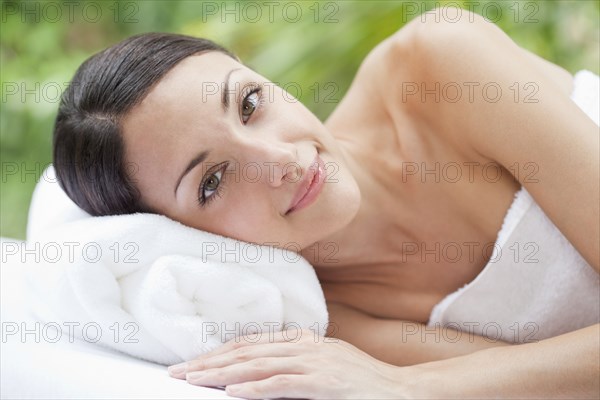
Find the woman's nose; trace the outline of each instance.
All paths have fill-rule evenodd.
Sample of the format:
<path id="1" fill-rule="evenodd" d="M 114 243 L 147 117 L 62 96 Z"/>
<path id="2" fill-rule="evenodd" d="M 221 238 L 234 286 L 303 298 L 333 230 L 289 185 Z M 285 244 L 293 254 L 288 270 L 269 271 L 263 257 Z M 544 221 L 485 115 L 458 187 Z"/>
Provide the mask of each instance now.
<path id="1" fill-rule="evenodd" d="M 247 151 L 246 163 L 252 164 L 253 169 L 260 173 L 259 179 L 254 178 L 254 181 L 259 180 L 272 186 L 277 187 L 288 181 L 292 181 L 301 174 L 301 167 L 299 164 L 297 147 L 292 143 L 279 142 L 254 139 L 248 146 Z"/>

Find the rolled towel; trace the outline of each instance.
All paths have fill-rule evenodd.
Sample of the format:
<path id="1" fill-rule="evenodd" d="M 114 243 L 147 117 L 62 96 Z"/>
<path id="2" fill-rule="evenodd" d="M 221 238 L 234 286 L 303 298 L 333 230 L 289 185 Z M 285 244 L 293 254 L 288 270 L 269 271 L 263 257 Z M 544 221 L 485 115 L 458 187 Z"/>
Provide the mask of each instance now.
<path id="1" fill-rule="evenodd" d="M 143 213 L 115 216 L 91 217 L 71 202 L 56 181 L 54 171 L 51 165 L 44 173 L 35 190 L 30 210 L 27 238 L 20 255 L 25 280 L 34 294 L 33 310 L 40 320 L 58 324 L 63 331 L 80 339 L 96 342 L 140 358 L 167 365 L 191 359 L 215 348 L 236 336 L 253 333 L 266 334 L 290 328 L 311 329 L 315 334 L 324 335 L 328 318 L 324 296 L 313 267 L 295 251 L 243 242 L 191 228 L 163 216 Z"/>

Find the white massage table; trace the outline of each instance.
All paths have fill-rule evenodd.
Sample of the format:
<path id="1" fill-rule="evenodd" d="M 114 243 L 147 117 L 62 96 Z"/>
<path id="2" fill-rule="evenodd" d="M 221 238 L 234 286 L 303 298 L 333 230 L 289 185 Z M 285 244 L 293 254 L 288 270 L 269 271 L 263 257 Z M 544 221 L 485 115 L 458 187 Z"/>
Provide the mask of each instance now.
<path id="1" fill-rule="evenodd" d="M 70 344 L 68 333 L 62 334 L 57 342 L 52 343 L 57 336 L 51 325 L 39 324 L 39 340 L 34 333 L 27 333 L 22 341 L 21 326 L 36 332 L 35 318 L 28 309 L 27 301 L 34 293 L 28 293 L 25 286 L 19 281 L 17 256 L 4 257 L 5 243 L 18 241 L 0 237 L 2 247 L 2 262 L 0 266 L 1 304 L 2 339 L 0 343 L 0 398 L 5 399 L 32 398 L 57 399 L 73 398 L 82 399 L 94 398 L 187 399 L 237 399 L 225 394 L 224 390 L 194 386 L 184 381 L 169 377 L 165 366 L 151 363 L 81 340 L 75 340 Z"/>

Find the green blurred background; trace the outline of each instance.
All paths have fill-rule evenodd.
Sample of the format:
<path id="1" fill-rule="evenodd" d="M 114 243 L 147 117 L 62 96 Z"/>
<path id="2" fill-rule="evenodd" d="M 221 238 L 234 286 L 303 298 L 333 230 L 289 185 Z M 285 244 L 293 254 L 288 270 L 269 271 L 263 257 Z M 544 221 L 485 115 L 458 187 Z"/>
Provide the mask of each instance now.
<path id="1" fill-rule="evenodd" d="M 583 0 L 559 1 L 303 1 L 292 2 L 132 1 L 80 1 L 75 2 L 59 1 L 2 1 L 0 62 L 1 66 L 0 155 L 2 167 L 0 199 L 0 235 L 24 239 L 29 203 L 34 187 L 43 170 L 51 161 L 52 129 L 60 94 L 80 64 L 92 54 L 130 35 L 150 31 L 167 31 L 207 37 L 231 49 L 248 65 L 269 79 L 287 88 L 321 119 L 325 119 L 345 93 L 361 61 L 374 46 L 423 11 L 442 5 L 458 5 L 476 12 L 496 23 L 520 45 L 573 72 L 585 68 L 599 74 L 599 53 L 600 43 L 599 18 L 600 2 Z"/>

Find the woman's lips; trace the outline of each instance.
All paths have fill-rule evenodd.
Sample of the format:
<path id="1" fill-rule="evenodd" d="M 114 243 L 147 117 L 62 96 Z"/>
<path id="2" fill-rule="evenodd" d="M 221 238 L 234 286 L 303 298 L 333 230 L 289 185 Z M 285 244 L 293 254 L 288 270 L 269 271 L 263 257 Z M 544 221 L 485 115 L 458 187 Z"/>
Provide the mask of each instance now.
<path id="1" fill-rule="evenodd" d="M 318 153 L 303 178 L 300 182 L 299 187 L 292 201 L 289 209 L 286 213 L 286 215 L 306 207 L 314 202 L 319 195 L 324 185 L 326 177 L 326 172 L 323 160 L 320 157 Z"/>

